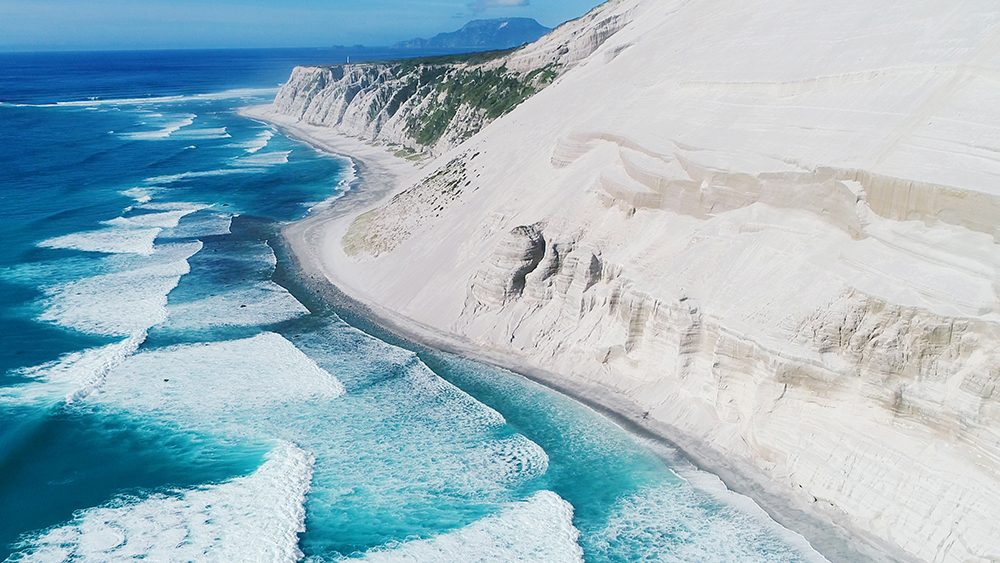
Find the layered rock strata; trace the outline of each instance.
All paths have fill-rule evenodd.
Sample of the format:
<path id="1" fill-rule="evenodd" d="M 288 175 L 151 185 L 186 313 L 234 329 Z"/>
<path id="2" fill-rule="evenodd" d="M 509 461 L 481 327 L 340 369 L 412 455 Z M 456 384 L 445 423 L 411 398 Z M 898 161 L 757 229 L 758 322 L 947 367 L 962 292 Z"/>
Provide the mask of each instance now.
<path id="1" fill-rule="evenodd" d="M 881 559 L 957 563 L 1000 561 L 1000 104 L 1000 14 L 990 2 L 977 0 L 810 3 L 796 0 L 764 0 L 725 6 L 710 0 L 624 0 L 607 4 L 575 27 L 580 44 L 591 44 L 557 81 L 429 165 L 426 179 L 354 222 L 341 248 L 328 248 L 352 273 L 356 294 L 417 321 L 627 398 L 650 418 L 697 438 L 714 452 L 747 466 L 801 505 L 883 548 Z M 563 55 L 529 47 L 506 58 L 506 68 L 541 68 Z"/>

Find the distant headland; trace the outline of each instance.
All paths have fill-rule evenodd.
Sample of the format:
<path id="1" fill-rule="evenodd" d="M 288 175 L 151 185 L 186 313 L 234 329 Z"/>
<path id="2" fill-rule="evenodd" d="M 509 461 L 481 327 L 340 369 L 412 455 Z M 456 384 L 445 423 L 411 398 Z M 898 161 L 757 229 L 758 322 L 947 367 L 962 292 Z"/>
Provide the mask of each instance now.
<path id="1" fill-rule="evenodd" d="M 502 18 L 470 21 L 458 31 L 447 33 L 441 33 L 429 39 L 416 38 L 394 44 L 393 47 L 419 49 L 462 49 L 473 48 L 485 50 L 507 49 L 534 42 L 552 30 L 540 24 L 532 18 Z"/>

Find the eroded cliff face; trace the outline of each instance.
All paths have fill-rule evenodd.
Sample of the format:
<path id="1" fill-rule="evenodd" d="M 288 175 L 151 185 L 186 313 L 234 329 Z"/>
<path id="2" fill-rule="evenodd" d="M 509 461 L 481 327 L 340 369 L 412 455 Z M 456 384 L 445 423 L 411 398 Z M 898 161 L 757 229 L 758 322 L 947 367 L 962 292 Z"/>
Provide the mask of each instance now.
<path id="1" fill-rule="evenodd" d="M 633 399 L 655 417 L 708 440 L 713 447 L 757 465 L 837 522 L 873 533 L 925 561 L 992 561 L 997 552 L 1000 463 L 1000 405 L 996 392 L 1000 379 L 1000 329 L 996 322 L 934 314 L 920 307 L 900 306 L 845 285 L 826 303 L 783 312 L 778 304 L 755 308 L 742 319 L 718 312 L 718 304 L 696 291 L 664 291 L 627 274 L 628 266 L 607 257 L 591 232 L 519 226 L 500 238 L 487 261 L 472 275 L 464 308 L 450 329 L 492 348 L 514 350 L 549 369 L 596 381 Z M 735 293 L 749 272 L 743 270 L 724 283 Z M 777 323 L 767 327 L 753 326 L 752 317 L 768 315 Z M 696 246 L 675 260 L 705 258 Z M 523 287 L 509 282 L 523 278 Z"/>
<path id="2" fill-rule="evenodd" d="M 595 10 L 583 18 L 565 24 L 538 42 L 513 51 L 390 62 L 331 66 L 296 67 L 287 83 L 282 86 L 273 104 L 275 113 L 294 117 L 309 124 L 329 127 L 349 136 L 396 147 L 400 156 L 439 155 L 459 145 L 494 120 L 507 113 L 593 52 L 628 21 L 628 11 L 615 10 L 616 1 Z"/>
<path id="3" fill-rule="evenodd" d="M 432 255 L 439 265 L 463 257 L 472 266 L 451 285 L 437 291 L 412 292 L 392 305 L 414 317 L 497 350 L 512 351 L 549 370 L 595 381 L 635 401 L 653 417 L 706 440 L 714 448 L 757 467 L 838 523 L 870 533 L 924 561 L 992 561 L 1000 546 L 1000 328 L 994 284 L 1000 279 L 1000 247 L 988 236 L 966 227 L 895 224 L 870 209 L 863 188 L 834 180 L 823 170 L 820 182 L 807 175 L 797 181 L 782 179 L 782 201 L 761 204 L 759 183 L 747 180 L 734 187 L 724 175 L 696 187 L 697 207 L 641 207 L 605 188 L 602 176 L 567 209 L 542 215 L 481 213 L 479 230 L 461 229 L 462 244 Z M 474 162 L 460 155 L 433 177 L 356 222 L 343 243 L 374 269 L 413 277 L 413 256 L 401 266 L 378 260 L 432 241 L 444 215 L 475 210 Z M 425 295 L 437 296 L 434 308 L 420 304 Z M 891 215 L 915 198 L 906 198 L 889 208 Z"/>
<path id="4" fill-rule="evenodd" d="M 309 124 L 329 127 L 349 136 L 397 147 L 402 156 L 425 153 L 439 154 L 457 145 L 546 85 L 556 76 L 552 69 L 542 69 L 537 73 L 521 74 L 502 67 L 485 69 L 478 65 L 423 62 L 419 63 L 383 63 L 346 65 L 338 67 L 297 67 L 275 99 L 274 108 L 279 113 L 293 116 Z"/>
<path id="5" fill-rule="evenodd" d="M 370 298 L 427 325 L 458 334 L 491 349 L 517 354 L 539 367 L 600 384 L 628 398 L 654 418 L 699 438 L 715 451 L 753 466 L 793 497 L 853 531 L 899 550 L 899 559 L 959 563 L 1000 561 L 1000 189 L 1000 98 L 997 38 L 1000 16 L 988 2 L 896 2 L 877 8 L 862 0 L 817 7 L 787 0 L 763 0 L 721 13 L 715 3 L 630 0 L 613 8 L 630 19 L 560 80 L 431 165 L 427 178 L 355 222 L 344 241 Z"/>

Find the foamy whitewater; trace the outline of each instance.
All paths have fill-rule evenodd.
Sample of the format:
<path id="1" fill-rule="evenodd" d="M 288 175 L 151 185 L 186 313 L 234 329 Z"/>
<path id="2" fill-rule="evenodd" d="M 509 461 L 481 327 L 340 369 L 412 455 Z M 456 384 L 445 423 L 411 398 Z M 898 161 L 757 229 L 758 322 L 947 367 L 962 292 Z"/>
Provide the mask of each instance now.
<path id="1" fill-rule="evenodd" d="M 350 161 L 313 150 L 234 112 L 241 106 L 267 102 L 294 62 L 324 62 L 327 51 L 211 52 L 0 55 L 0 132 L 10 141 L 0 157 L 0 202 L 5 244 L 0 249 L 0 476 L 0 558 L 9 561 L 230 561 L 625 562 L 824 562 L 801 538 L 777 525 L 747 499 L 731 494 L 710 476 L 671 460 L 587 408 L 508 372 L 397 341 L 366 321 L 308 299 L 280 256 L 279 225 L 336 202 L 355 177 Z"/>

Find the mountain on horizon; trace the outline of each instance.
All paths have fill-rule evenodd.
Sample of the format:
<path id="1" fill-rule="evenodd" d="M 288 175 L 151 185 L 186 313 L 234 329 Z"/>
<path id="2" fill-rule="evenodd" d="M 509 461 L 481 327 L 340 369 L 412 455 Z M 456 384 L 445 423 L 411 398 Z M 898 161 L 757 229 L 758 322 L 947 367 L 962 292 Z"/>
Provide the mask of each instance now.
<path id="1" fill-rule="evenodd" d="M 458 31 L 439 34 L 429 39 L 417 38 L 397 43 L 393 47 L 418 49 L 437 48 L 454 49 L 471 48 L 486 50 L 496 50 L 517 47 L 537 40 L 552 30 L 543 26 L 531 18 L 502 18 L 498 19 L 474 20 L 469 22 Z"/>

